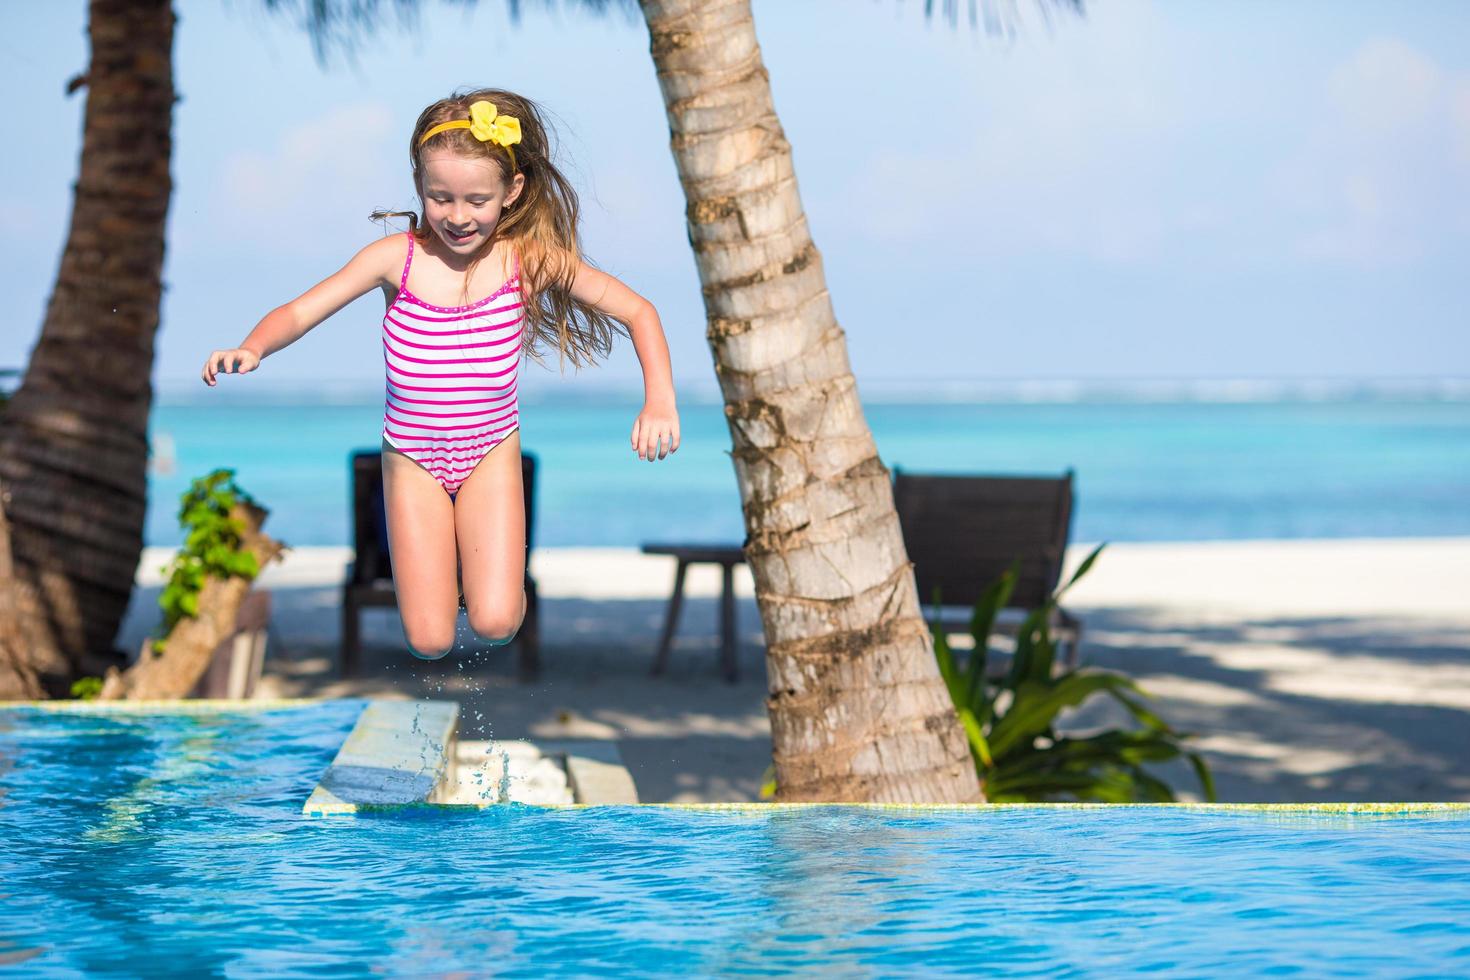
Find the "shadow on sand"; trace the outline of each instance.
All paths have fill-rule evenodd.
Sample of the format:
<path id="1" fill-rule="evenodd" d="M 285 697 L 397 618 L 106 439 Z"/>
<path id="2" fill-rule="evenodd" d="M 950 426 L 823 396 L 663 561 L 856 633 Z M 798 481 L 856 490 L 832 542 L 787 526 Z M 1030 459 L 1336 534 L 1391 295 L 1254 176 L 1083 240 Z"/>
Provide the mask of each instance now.
<path id="1" fill-rule="evenodd" d="M 1110 608 L 1085 610 L 1084 662 L 1127 672 L 1158 698 L 1155 707 L 1173 725 L 1193 733 L 1213 769 L 1223 802 L 1470 801 L 1470 770 L 1463 758 L 1470 740 L 1470 623 L 1378 618 L 1276 618 L 1249 620 L 1184 615 L 1178 609 Z M 545 599 L 541 679 L 526 686 L 514 681 L 513 649 L 483 647 L 461 622 L 462 650 L 438 663 L 420 663 L 406 654 L 395 612 L 370 609 L 363 618 L 363 667 L 359 677 L 345 681 L 336 676 L 339 592 L 334 587 L 273 588 L 274 612 L 264 693 L 281 696 L 453 697 L 463 704 L 463 738 L 615 738 L 645 802 L 753 800 L 770 757 L 762 637 L 754 601 L 738 603 L 740 683 L 727 685 L 718 674 L 717 601 L 688 598 L 666 676 L 648 676 L 664 610 L 664 600 Z M 156 611 L 157 589 L 138 589 L 119 643 L 135 650 Z M 1121 713 L 1100 702 L 1066 718 L 1070 731 L 1127 723 Z M 1197 782 L 1182 762 L 1159 771 L 1186 798 L 1197 798 Z"/>

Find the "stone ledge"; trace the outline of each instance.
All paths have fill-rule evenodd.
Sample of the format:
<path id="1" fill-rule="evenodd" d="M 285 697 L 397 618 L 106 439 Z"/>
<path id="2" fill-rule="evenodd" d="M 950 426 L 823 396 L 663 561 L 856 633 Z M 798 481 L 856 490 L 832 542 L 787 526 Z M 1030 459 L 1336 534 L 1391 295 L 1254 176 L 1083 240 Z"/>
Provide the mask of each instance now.
<path id="1" fill-rule="evenodd" d="M 366 706 L 332 762 L 302 808 L 305 816 L 349 815 L 365 807 L 442 802 L 457 786 L 456 746 L 459 704 L 451 701 L 372 701 Z"/>
<path id="2" fill-rule="evenodd" d="M 533 805 L 563 805 L 575 802 L 561 758 L 544 754 L 536 744 L 522 740 L 491 741 L 462 741 L 459 746 L 457 788 L 441 802 L 450 805 L 482 807 L 502 803 L 517 803 Z"/>
<path id="3" fill-rule="evenodd" d="M 543 806 L 592 805 L 620 805 L 637 803 L 636 789 L 614 742 L 591 740 L 532 742 L 523 740 L 460 742 L 456 789 L 439 801 L 447 805 L 480 806 L 509 803 Z"/>
<path id="4" fill-rule="evenodd" d="M 635 784 L 631 775 L 624 765 L 615 742 L 602 740 L 558 740 L 538 743 L 545 754 L 562 756 L 575 803 L 587 805 L 633 805 L 639 802 Z"/>

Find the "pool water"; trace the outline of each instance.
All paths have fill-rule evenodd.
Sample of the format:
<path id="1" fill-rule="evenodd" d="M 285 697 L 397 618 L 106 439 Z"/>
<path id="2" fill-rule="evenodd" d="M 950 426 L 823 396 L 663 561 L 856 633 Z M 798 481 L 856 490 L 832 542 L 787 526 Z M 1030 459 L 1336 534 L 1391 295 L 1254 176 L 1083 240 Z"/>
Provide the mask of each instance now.
<path id="1" fill-rule="evenodd" d="M 331 819 L 304 819 L 300 808 L 363 706 L 346 701 L 250 712 L 64 712 L 19 707 L 0 710 L 0 956 L 28 975 L 124 974 L 259 975 L 420 974 L 589 975 L 819 972 L 845 976 L 984 974 L 1439 974 L 1470 974 L 1470 814 L 1464 811 L 1370 815 L 1132 808 L 883 809 L 843 807 L 541 809 L 514 805 L 462 810 L 407 809 Z"/>

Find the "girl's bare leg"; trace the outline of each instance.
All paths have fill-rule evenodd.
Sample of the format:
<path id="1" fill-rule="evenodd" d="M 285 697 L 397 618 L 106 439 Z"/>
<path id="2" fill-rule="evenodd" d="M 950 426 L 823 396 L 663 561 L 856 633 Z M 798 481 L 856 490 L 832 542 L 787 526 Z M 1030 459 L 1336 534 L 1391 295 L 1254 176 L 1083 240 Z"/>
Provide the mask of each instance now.
<path id="1" fill-rule="evenodd" d="M 508 644 L 520 627 L 526 611 L 524 584 L 527 556 L 519 429 L 491 450 L 460 487 L 454 502 L 454 527 L 458 539 L 464 597 L 471 628 L 483 639 L 495 645 Z"/>
<path id="2" fill-rule="evenodd" d="M 384 439 L 382 455 L 386 513 L 395 589 L 406 642 L 415 655 L 424 659 L 438 659 L 454 648 L 458 603 L 453 502 L 438 481 L 418 463 L 394 449 Z"/>

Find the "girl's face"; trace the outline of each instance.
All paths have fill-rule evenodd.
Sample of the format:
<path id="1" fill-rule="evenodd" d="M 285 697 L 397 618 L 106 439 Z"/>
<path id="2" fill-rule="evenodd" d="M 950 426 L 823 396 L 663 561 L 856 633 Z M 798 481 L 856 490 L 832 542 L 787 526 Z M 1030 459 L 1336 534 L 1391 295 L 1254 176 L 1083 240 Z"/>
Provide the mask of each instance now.
<path id="1" fill-rule="evenodd" d="M 426 222 L 453 253 L 469 257 L 490 238 L 504 209 L 519 196 L 525 177 L 517 173 L 508 187 L 496 163 L 482 158 L 468 157 L 441 150 L 427 154 L 422 159 L 422 193 Z"/>

